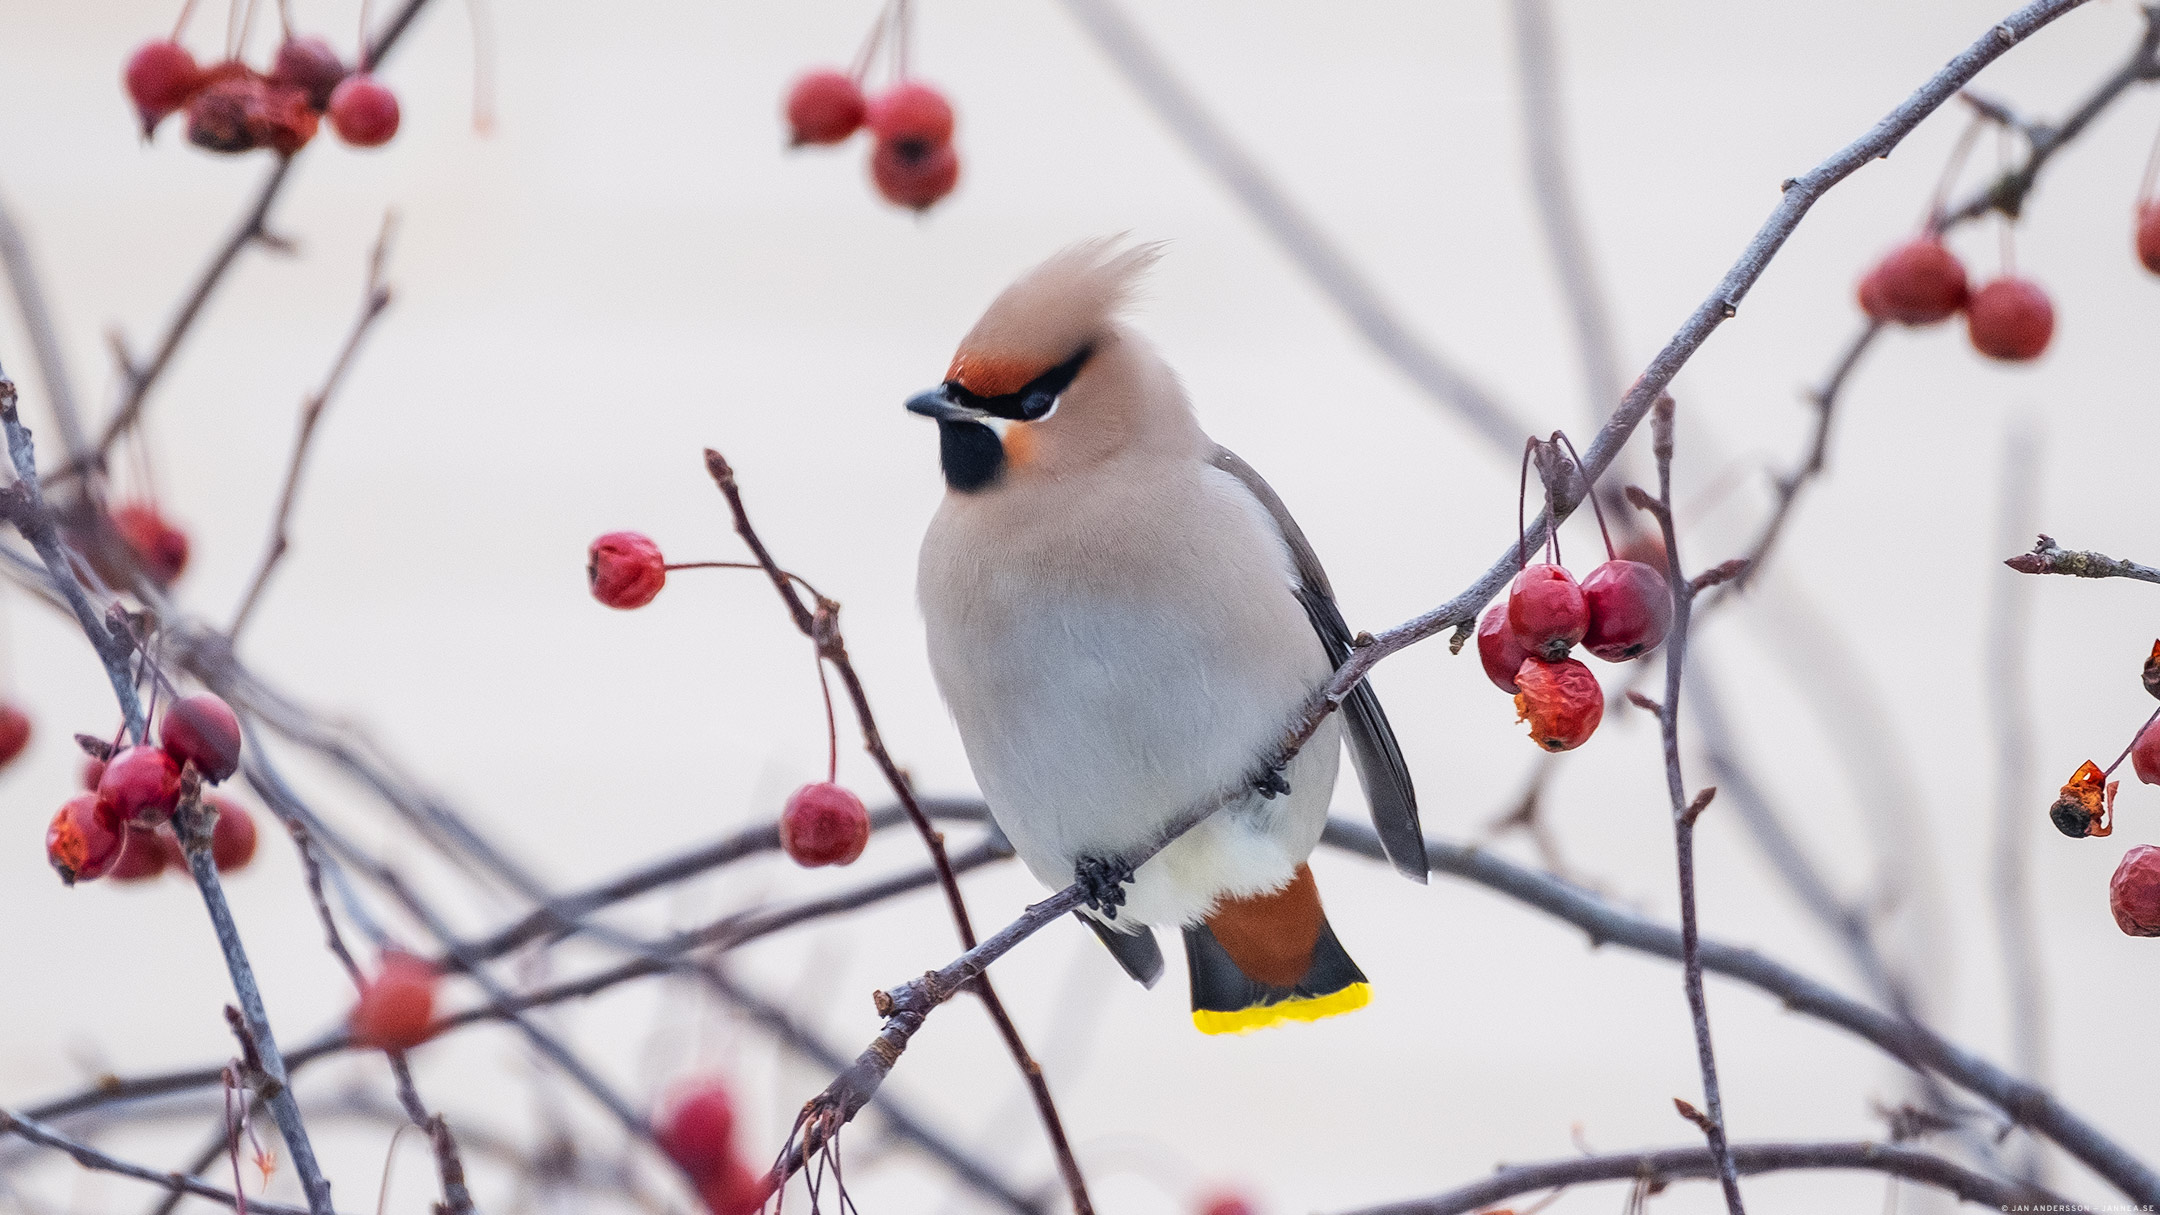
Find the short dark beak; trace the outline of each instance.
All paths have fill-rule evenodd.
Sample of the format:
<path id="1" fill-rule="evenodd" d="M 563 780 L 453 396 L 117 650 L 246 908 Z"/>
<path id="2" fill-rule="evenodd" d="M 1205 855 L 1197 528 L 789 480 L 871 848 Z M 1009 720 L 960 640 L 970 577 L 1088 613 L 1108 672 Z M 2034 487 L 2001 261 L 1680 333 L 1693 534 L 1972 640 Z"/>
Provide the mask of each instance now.
<path id="1" fill-rule="evenodd" d="M 916 394 L 906 402 L 907 411 L 941 421 L 977 420 L 986 416 L 983 412 L 954 402 L 942 386 Z"/>

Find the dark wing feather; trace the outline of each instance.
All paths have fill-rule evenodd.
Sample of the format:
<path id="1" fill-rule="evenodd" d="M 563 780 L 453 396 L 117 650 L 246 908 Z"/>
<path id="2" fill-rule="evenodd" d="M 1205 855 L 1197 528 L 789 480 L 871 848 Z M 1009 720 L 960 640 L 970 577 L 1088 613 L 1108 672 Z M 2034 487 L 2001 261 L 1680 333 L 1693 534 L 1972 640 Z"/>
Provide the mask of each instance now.
<path id="1" fill-rule="evenodd" d="M 1405 876 L 1421 883 L 1427 881 L 1428 867 L 1413 784 L 1387 716 L 1369 682 L 1361 681 L 1343 704 L 1352 759 L 1367 795 L 1372 819 L 1390 861 Z M 1327 576 L 1308 540 L 1275 492 L 1253 468 L 1227 449 L 1217 446 L 1209 462 L 1238 479 L 1268 511 L 1291 552 L 1298 581 L 1294 591 L 1312 623 L 1332 663 L 1339 667 L 1351 653 L 1353 636 L 1336 603 Z"/>

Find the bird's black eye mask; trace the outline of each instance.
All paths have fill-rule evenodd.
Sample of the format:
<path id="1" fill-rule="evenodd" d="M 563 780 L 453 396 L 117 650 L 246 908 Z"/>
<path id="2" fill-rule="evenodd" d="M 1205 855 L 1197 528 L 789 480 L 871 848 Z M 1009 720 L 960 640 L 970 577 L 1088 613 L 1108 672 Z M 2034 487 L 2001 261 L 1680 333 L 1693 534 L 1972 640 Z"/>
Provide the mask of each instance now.
<path id="1" fill-rule="evenodd" d="M 1070 386 L 1092 355 L 1092 346 L 1084 346 L 1071 357 L 1046 371 L 1015 392 L 993 396 L 984 396 L 971 392 L 957 381 L 947 380 L 943 386 L 944 393 L 953 404 L 991 416 L 1011 421 L 1038 422 L 1055 411 L 1060 397 Z"/>

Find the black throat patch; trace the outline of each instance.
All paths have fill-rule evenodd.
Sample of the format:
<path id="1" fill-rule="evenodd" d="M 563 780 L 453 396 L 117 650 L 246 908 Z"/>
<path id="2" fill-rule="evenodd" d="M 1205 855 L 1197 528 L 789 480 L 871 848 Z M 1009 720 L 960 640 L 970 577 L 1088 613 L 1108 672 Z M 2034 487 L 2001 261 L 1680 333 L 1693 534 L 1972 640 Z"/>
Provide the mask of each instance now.
<path id="1" fill-rule="evenodd" d="M 960 493 L 977 493 L 990 488 L 1002 475 L 1007 460 L 999 436 L 990 427 L 979 422 L 955 420 L 940 420 L 941 464 L 945 479 L 950 488 Z"/>

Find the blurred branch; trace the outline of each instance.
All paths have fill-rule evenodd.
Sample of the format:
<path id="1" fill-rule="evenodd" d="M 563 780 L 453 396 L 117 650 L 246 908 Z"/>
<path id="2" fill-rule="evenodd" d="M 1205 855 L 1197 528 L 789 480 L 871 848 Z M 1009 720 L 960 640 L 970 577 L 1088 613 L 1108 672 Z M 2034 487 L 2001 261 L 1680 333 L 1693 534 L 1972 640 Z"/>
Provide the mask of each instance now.
<path id="1" fill-rule="evenodd" d="M 2160 584 L 2160 569 L 2090 551 L 2075 551 L 2062 549 L 2052 537 L 2041 534 L 2030 552 L 2007 559 L 2004 564 L 2016 571 L 2027 574 L 2052 574 L 2088 578 L 2124 577 Z"/>
<path id="2" fill-rule="evenodd" d="M 2137 1202 L 2160 1203 L 2160 1175 L 2042 1088 L 2018 1078 L 1909 1019 L 1868 1006 L 1753 950 L 1705 940 L 1699 950 L 1704 971 L 1737 980 L 1773 996 L 1788 1010 L 1847 1030 L 1909 1067 L 1929 1070 L 2001 1109 L 2015 1123 L 2047 1137 Z M 1584 930 L 1594 946 L 1611 945 L 1676 961 L 1683 957 L 1680 931 L 1621 908 L 1550 875 L 1511 863 L 1490 851 L 1427 838 L 1431 871 L 1469 880 Z M 1376 833 L 1364 825 L 1331 818 L 1321 842 L 1384 863 L 1385 856 Z"/>
<path id="3" fill-rule="evenodd" d="M 1667 581 L 1672 590 L 1673 616 L 1664 644 L 1665 695 L 1658 712 L 1666 778 L 1672 808 L 1680 909 L 1683 983 L 1690 1012 L 1706 1109 L 1698 1122 L 1707 1139 L 1729 1215 L 1744 1215 L 1737 1170 L 1729 1146 L 1704 989 L 1698 922 L 1693 833 L 1698 817 L 1717 791 L 1712 786 L 1691 797 L 1686 788 L 1679 751 L 1679 718 L 1686 650 L 1694 601 L 1702 588 L 1683 571 L 1672 509 L 1671 468 L 1675 447 L 1674 400 L 1665 395 L 1655 405 L 1651 419 L 1658 491 L 1654 500 L 1630 486 L 1629 500 L 1654 515 L 1664 542 Z"/>
<path id="4" fill-rule="evenodd" d="M 1550 0 L 1514 0 L 1512 5 L 1525 157 L 1546 246 L 1561 283 L 1563 300 L 1569 308 L 1593 424 L 1602 424 L 1624 389 L 1614 328 L 1598 275 L 1570 165 L 1561 72 Z"/>
<path id="5" fill-rule="evenodd" d="M 235 641 L 249 619 L 274 570 L 289 547 L 288 525 L 297 497 L 300 480 L 320 418 L 350 366 L 363 339 L 392 300 L 391 290 L 383 276 L 395 219 L 387 214 L 369 262 L 369 271 L 362 306 L 321 388 L 304 402 L 298 430 L 275 515 L 268 546 L 226 634 Z"/>
<path id="6" fill-rule="evenodd" d="M 2028 639 L 2032 583 L 1994 574 L 1990 588 L 1986 652 L 1989 712 L 1995 727 L 1996 776 L 1992 900 L 2009 1017 L 2012 1067 L 2034 1083 L 2047 1084 L 2051 1072 L 2047 1050 L 2048 1007 L 2030 879 L 2030 819 L 2025 798 L 2031 781 L 2034 751 Z M 2031 530 L 2038 490 L 2040 441 L 2029 421 L 2015 423 L 2005 439 L 1996 531 L 1998 546 L 2007 547 Z M 2046 1181 L 2045 1161 L 2036 1144 L 2030 1146 L 2017 1173 L 2035 1184 Z"/>
<path id="7" fill-rule="evenodd" d="M 1735 1145 L 1731 1157 L 1742 1175 L 1795 1170 L 1856 1170 L 1877 1172 L 1941 1189 L 1964 1201 L 1995 1205 L 2002 1210 L 2078 1210 L 2045 1190 L 2026 1184 L 1999 1181 L 1927 1152 L 1866 1141 L 1845 1143 L 1775 1143 Z M 1364 1208 L 1354 1215 L 1466 1215 L 1515 1196 L 1584 1183 L 1647 1180 L 1653 1190 L 1672 1180 L 1717 1177 L 1720 1163 L 1705 1149 L 1684 1148 L 1638 1153 L 1576 1157 L 1534 1164 L 1501 1167 L 1491 1178 L 1432 1197 Z"/>
<path id="8" fill-rule="evenodd" d="M 133 1178 L 177 1192 L 182 1192 L 220 1203 L 227 1207 L 267 1215 L 330 1215 L 329 1206 L 300 1208 L 256 1200 L 238 1201 L 233 1193 L 178 1173 L 162 1172 L 122 1160 L 88 1145 L 69 1138 L 35 1120 L 0 1109 L 0 1132 L 11 1132 L 28 1140 L 66 1153 L 84 1168 Z"/>
<path id="9" fill-rule="evenodd" d="M 1492 395 L 1410 331 L 1367 278 L 1321 228 L 1299 208 L 1205 106 L 1113 0 L 1064 0 L 1065 7 L 1158 117 L 1316 287 L 1320 289 L 1379 354 L 1430 397 L 1456 412 L 1471 428 L 1502 451 L 1515 451 L 1529 429 Z"/>
<path id="10" fill-rule="evenodd" d="M 76 459 L 86 450 L 88 442 L 74 390 L 74 383 L 35 259 L 22 232 L 4 200 L 0 198 L 0 266 L 9 280 L 67 459 Z"/>

